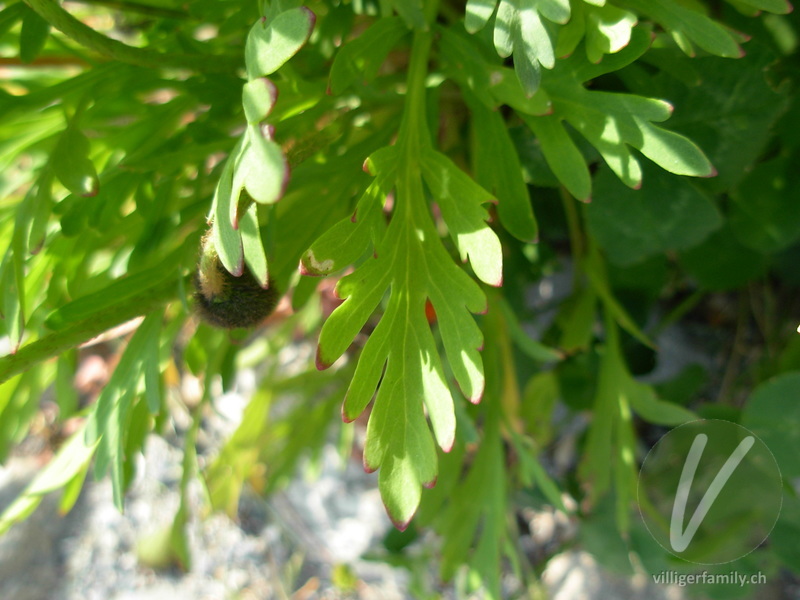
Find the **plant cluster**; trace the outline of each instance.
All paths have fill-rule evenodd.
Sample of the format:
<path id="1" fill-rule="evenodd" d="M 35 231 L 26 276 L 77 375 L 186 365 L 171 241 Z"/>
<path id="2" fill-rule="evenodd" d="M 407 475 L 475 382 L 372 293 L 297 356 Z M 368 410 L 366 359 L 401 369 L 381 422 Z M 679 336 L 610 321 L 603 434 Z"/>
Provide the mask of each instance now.
<path id="1" fill-rule="evenodd" d="M 787 480 L 797 475 L 800 348 L 789 313 L 800 246 L 798 52 L 800 25 L 787 0 L 469 0 L 466 5 L 448 0 L 227 0 L 76 2 L 28 0 L 6 3 L 0 12 L 3 81 L 0 93 L 0 239 L 8 242 L 0 269 L 0 304 L 8 353 L 0 359 L 0 459 L 28 434 L 44 390 L 53 389 L 61 423 L 78 416 L 80 425 L 25 492 L 0 517 L 0 532 L 31 513 L 45 494 L 63 488 L 62 511 L 74 505 L 87 474 L 110 474 L 119 508 L 147 434 L 166 430 L 177 377 L 187 373 L 206 384 L 187 434 L 182 491 L 195 474 L 205 483 L 210 506 L 235 514 L 244 483 L 266 493 L 287 482 L 301 457 L 314 455 L 334 435 L 346 456 L 354 444 L 352 421 L 368 413 L 362 461 L 376 475 L 386 510 L 400 532 L 387 539 L 387 551 L 401 556 L 423 526 L 441 534 L 440 572 L 447 581 L 466 565 L 469 585 L 500 598 L 502 569 L 510 567 L 526 586 L 533 572 L 518 544 L 518 509 L 576 499 L 584 544 L 616 568 L 629 570 L 632 551 L 654 570 L 670 561 L 646 534 L 635 512 L 637 468 L 655 432 L 701 417 L 721 416 L 748 426 L 770 445 Z M 666 381 L 646 384 L 636 376 L 653 370 L 660 332 L 708 312 L 716 298 L 738 302 L 733 318 L 710 316 L 733 330 L 726 369 L 688 367 Z M 216 381 L 230 390 L 238 368 L 256 364 L 263 379 L 237 430 L 212 463 L 200 465 L 193 445 Z M 107 385 L 90 403 L 71 386 L 86 341 L 128 322 L 127 332 L 111 341 L 120 358 Z M 769 545 L 748 557 L 742 570 L 800 570 L 793 532 L 800 528 L 800 504 L 787 485 L 783 514 Z M 299 335 L 319 338 L 315 364 L 287 376 L 277 354 Z M 575 460 L 567 469 L 546 468 L 570 421 L 592 415 L 577 438 Z M 570 273 L 569 290 L 531 303 L 531 290 L 558 273 Z M 177 561 L 189 564 L 181 532 L 188 507 L 182 503 L 170 538 Z M 335 278 L 336 308 L 324 311 L 318 278 Z M 262 326 L 281 296 L 291 309 Z M 287 409 L 271 410 L 285 395 L 294 398 Z"/>

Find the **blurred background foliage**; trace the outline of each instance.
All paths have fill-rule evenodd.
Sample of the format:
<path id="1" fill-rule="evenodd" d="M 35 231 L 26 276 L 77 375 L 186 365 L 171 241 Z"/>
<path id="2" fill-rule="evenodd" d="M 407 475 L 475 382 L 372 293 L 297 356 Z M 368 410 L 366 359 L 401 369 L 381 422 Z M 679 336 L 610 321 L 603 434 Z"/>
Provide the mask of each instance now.
<path id="1" fill-rule="evenodd" d="M 427 86 L 427 120 L 435 147 L 501 199 L 490 222 L 503 247 L 503 286 L 485 289 L 489 311 L 480 317 L 486 388 L 481 404 L 469 405 L 453 383 L 457 429 L 453 450 L 439 455 L 439 476 L 406 532 L 390 532 L 378 558 L 418 571 L 429 559 L 414 543 L 425 528 L 438 532 L 435 557 L 445 580 L 467 571 L 466 586 L 500 598 L 504 573 L 512 572 L 530 594 L 550 552 L 525 546 L 525 510 L 553 505 L 581 524 L 573 541 L 614 571 L 691 569 L 658 547 L 642 526 L 635 505 L 635 476 L 643 455 L 669 427 L 697 417 L 730 419 L 754 430 L 771 447 L 787 481 L 782 516 L 769 540 L 735 567 L 795 583 L 800 572 L 800 506 L 794 485 L 800 448 L 800 351 L 797 261 L 800 257 L 799 18 L 782 0 L 550 2 L 542 2 L 543 27 L 555 47 L 530 48 L 521 28 L 512 41 L 499 43 L 490 6 L 474 2 L 464 3 L 445 1 L 439 7 Z M 299 275 L 298 262 L 315 240 L 351 214 L 372 177 L 361 168 L 366 158 L 395 139 L 405 107 L 411 28 L 424 29 L 423 5 L 409 0 L 311 1 L 317 24 L 307 45 L 272 77 L 280 91 L 269 120 L 291 167 L 291 179 L 279 203 L 259 206 L 259 222 L 271 276 L 284 297 L 274 314 L 255 330 L 216 331 L 193 315 L 192 281 L 215 187 L 245 122 L 241 95 L 246 34 L 263 13 L 290 9 L 300 3 L 229 0 L 88 0 L 63 6 L 86 30 L 74 26 L 51 0 L 3 3 L 0 12 L 0 295 L 3 334 L 0 367 L 0 459 L 28 437 L 39 434 L 43 406 L 49 407 L 48 441 L 57 454 L 0 520 L 1 531 L 31 513 L 45 493 L 63 488 L 62 510 L 72 507 L 87 476 L 111 475 L 120 508 L 146 435 L 174 428 L 173 411 L 188 410 L 183 487 L 195 476 L 205 483 L 208 507 L 235 516 L 243 485 L 267 494 L 288 482 L 301 458 L 317 456 L 324 442 L 335 440 L 344 458 L 362 455 L 365 418 L 343 426 L 339 410 L 358 357 L 386 302 L 334 367 L 318 373 L 311 346 L 337 301 L 331 280 Z M 642 156 L 618 139 L 615 146 L 559 101 L 570 81 L 596 95 L 588 103 L 626 136 L 627 113 L 607 99 L 617 92 L 667 100 L 673 107 L 665 127 L 694 141 L 714 166 L 715 176 L 703 179 L 702 153 L 682 167 L 645 148 L 639 177 L 612 163 L 616 156 L 630 168 Z M 195 434 L 220 393 L 234 388 L 242 369 L 254 369 L 259 383 L 239 427 L 208 465 L 196 461 Z M 169 542 L 174 561 L 187 566 L 190 557 L 181 533 L 187 508 L 181 505 Z M 679 328 L 701 359 L 670 358 L 666 334 Z M 751 587 L 695 586 L 692 592 L 712 597 L 757 596 Z M 501 214 L 520 195 L 534 208 L 535 225 Z M 110 374 L 91 386 L 79 378 L 98 355 Z M 482 88 L 481 77 L 491 72 L 510 83 Z M 198 394 L 186 394 L 185 380 L 200 383 Z M 427 314 L 441 347 L 435 312 Z M 434 594 L 420 582 L 414 594 Z"/>

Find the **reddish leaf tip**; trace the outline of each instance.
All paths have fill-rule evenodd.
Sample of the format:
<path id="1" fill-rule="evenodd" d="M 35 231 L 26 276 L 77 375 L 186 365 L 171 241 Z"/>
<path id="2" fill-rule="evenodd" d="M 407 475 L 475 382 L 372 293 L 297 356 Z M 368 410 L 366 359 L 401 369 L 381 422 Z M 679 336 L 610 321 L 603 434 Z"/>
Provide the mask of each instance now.
<path id="1" fill-rule="evenodd" d="M 351 416 L 346 413 L 347 395 L 345 395 L 344 401 L 341 407 L 341 418 L 344 423 L 351 423 L 357 419 L 359 415 Z"/>
<path id="2" fill-rule="evenodd" d="M 99 192 L 99 182 L 96 178 L 92 178 L 92 187 L 85 193 L 81 194 L 82 197 L 87 198 L 96 196 Z"/>
<path id="3" fill-rule="evenodd" d="M 305 11 L 309 20 L 310 26 L 308 33 L 309 37 L 315 26 L 317 18 L 315 13 L 312 10 L 305 6 L 301 6 L 301 10 Z"/>
<path id="4" fill-rule="evenodd" d="M 364 470 L 367 473 L 373 473 L 378 470 L 378 465 L 374 466 L 368 464 L 366 456 L 365 455 L 362 462 Z"/>
<path id="5" fill-rule="evenodd" d="M 260 127 L 260 132 L 263 138 L 269 141 L 273 141 L 275 130 L 274 125 L 267 123 L 263 123 Z"/>
<path id="6" fill-rule="evenodd" d="M 331 366 L 332 362 L 327 361 L 323 359 L 322 355 L 321 347 L 318 345 L 315 357 L 315 365 L 317 370 L 321 371 L 325 370 Z"/>
<path id="7" fill-rule="evenodd" d="M 474 391 L 472 395 L 467 399 L 471 404 L 476 405 L 480 403 L 482 399 L 484 393 L 485 387 L 485 381 L 481 381 L 480 387 Z"/>
<path id="8" fill-rule="evenodd" d="M 388 509 L 385 505 L 386 511 L 390 518 L 395 528 L 402 532 L 406 530 L 413 516 L 404 521 L 395 519 L 391 514 Z"/>
<path id="9" fill-rule="evenodd" d="M 451 452 L 454 446 L 455 440 L 454 436 L 444 444 L 439 446 L 444 453 L 448 453 Z"/>
<path id="10" fill-rule="evenodd" d="M 439 477 L 434 477 L 431 481 L 427 482 L 425 482 L 421 485 L 427 489 L 432 489 L 436 485 L 438 478 Z M 449 451 L 448 449 L 446 452 Z"/>
<path id="11" fill-rule="evenodd" d="M 233 271 L 230 271 L 231 274 L 236 277 L 242 277 L 244 270 L 244 255 L 242 251 L 239 256 L 239 260 Z"/>

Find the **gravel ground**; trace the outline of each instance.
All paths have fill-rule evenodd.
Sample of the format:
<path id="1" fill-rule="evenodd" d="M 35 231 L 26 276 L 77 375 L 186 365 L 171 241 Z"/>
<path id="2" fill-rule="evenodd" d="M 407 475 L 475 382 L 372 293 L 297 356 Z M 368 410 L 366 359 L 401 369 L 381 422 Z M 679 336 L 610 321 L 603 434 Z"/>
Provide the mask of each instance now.
<path id="1" fill-rule="evenodd" d="M 351 460 L 343 468 L 335 446 L 326 446 L 315 479 L 304 477 L 302 469 L 287 488 L 266 500 L 251 494 L 242 495 L 237 522 L 220 513 L 201 519 L 203 505 L 200 484 L 190 487 L 190 518 L 186 529 L 192 561 L 188 571 L 151 569 L 138 559 L 137 544 L 170 526 L 179 504 L 178 485 L 181 477 L 182 439 L 174 434 L 149 438 L 121 514 L 113 505 L 110 481 L 88 482 L 74 509 L 64 518 L 57 513 L 58 496 L 46 496 L 39 510 L 0 539 L 0 600 L 291 600 L 346 598 L 389 600 L 411 598 L 409 571 L 360 558 L 366 553 L 380 548 L 380 541 L 391 526 L 379 497 L 376 475 L 365 473 L 359 461 Z M 644 577 L 625 579 L 604 572 L 589 554 L 574 549 L 551 558 L 542 578 L 548 597 L 558 600 L 681 600 L 681 590 L 657 588 Z M 212 455 L 236 427 L 258 377 L 246 369 L 237 377 L 238 394 L 228 394 L 214 404 L 221 410 L 208 416 L 199 440 L 203 454 Z M 43 454 L 16 457 L 0 468 L 0 511 L 9 504 L 39 469 Z M 335 570 L 344 564 L 357 581 L 348 592 L 334 585 Z M 533 540 L 537 544 L 558 550 L 557 534 L 550 540 Z M 552 510 L 533 516 L 541 524 L 556 518 Z M 188 426 L 185 414 L 173 415 L 180 431 Z M 451 588 L 441 587 L 439 598 L 456 598 Z M 436 564 L 430 564 L 429 581 L 436 583 Z M 291 364 L 297 360 L 296 351 L 284 361 Z M 552 522 L 553 532 L 567 525 Z"/>
<path id="2" fill-rule="evenodd" d="M 88 484 L 74 510 L 65 517 L 57 515 L 57 496 L 47 496 L 39 510 L 27 521 L 13 528 L 0 542 L 0 597 L 4 600 L 203 600 L 287 598 L 304 586 L 310 597 L 331 598 L 342 596 L 331 583 L 332 566 L 346 563 L 361 582 L 353 597 L 403 599 L 405 572 L 385 565 L 363 561 L 358 558 L 381 538 L 390 525 L 369 476 L 354 464 L 341 471 L 333 448 L 326 449 L 322 472 L 313 484 L 299 478 L 267 502 L 255 496 L 245 496 L 241 502 L 239 524 L 219 513 L 202 520 L 198 518 L 200 492 L 195 486 L 191 494 L 194 513 L 187 528 L 192 564 L 187 574 L 176 570 L 158 571 L 139 565 L 136 542 L 169 526 L 179 503 L 177 488 L 182 451 L 153 435 L 146 445 L 146 461 L 126 500 L 124 514 L 114 508 L 109 481 Z M 37 464 L 33 459 L 14 459 L 0 474 L 0 507 L 9 503 L 35 471 Z"/>
<path id="3" fill-rule="evenodd" d="M 0 542 L 0 600 L 236 600 L 356 598 L 366 600 L 408 599 L 409 574 L 404 570 L 359 558 L 366 552 L 375 548 L 390 526 L 372 476 L 366 473 L 353 461 L 342 470 L 334 447 L 326 447 L 319 477 L 311 482 L 299 476 L 284 490 L 266 501 L 251 494 L 242 498 L 238 523 L 219 513 L 205 519 L 198 518 L 199 490 L 193 487 L 191 495 L 194 513 L 187 527 L 192 563 L 188 573 L 175 570 L 158 571 L 140 564 L 136 552 L 137 542 L 169 525 L 178 505 L 177 483 L 180 472 L 181 449 L 163 439 L 151 435 L 138 476 L 126 498 L 125 513 L 119 513 L 113 505 L 110 482 L 88 483 L 74 510 L 63 518 L 57 514 L 57 496 L 47 496 L 39 510 L 27 521 L 14 527 Z M 551 558 L 542 578 L 549 597 L 555 600 L 681 600 L 680 591 L 659 589 L 643 577 L 627 579 L 605 573 L 588 553 L 571 550 Z M 37 460 L 19 457 L 0 470 L 0 509 L 11 501 L 38 468 Z M 347 565 L 359 581 L 354 590 L 346 593 L 332 584 L 332 572 L 336 565 Z M 455 598 L 452 589 L 442 589 L 442 598 Z M 539 521 L 558 518 L 551 513 L 538 515 Z"/>

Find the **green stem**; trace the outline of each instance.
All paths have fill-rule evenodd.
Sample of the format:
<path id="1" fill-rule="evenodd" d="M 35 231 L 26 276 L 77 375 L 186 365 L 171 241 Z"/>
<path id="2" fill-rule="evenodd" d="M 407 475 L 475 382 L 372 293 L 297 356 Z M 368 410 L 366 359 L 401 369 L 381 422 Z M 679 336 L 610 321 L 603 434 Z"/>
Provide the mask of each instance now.
<path id="1" fill-rule="evenodd" d="M 414 35 L 409 63 L 407 81 L 407 88 L 404 111 L 398 141 L 398 146 L 406 146 L 404 154 L 417 158 L 419 148 L 423 145 L 429 145 L 430 141 L 427 131 L 426 106 L 425 95 L 426 95 L 425 84 L 428 72 L 428 62 L 433 38 L 430 31 L 417 31 Z"/>
<path id="2" fill-rule="evenodd" d="M 585 253 L 584 241 L 581 229 L 580 221 L 580 217 L 576 208 L 576 201 L 562 185 L 560 188 L 560 195 L 567 222 L 570 242 L 573 258 L 573 289 L 577 290 L 580 284 L 581 278 L 581 270 L 578 268 Z"/>
<path id="3" fill-rule="evenodd" d="M 652 337 L 655 338 L 666 329 L 675 323 L 679 321 L 701 301 L 707 295 L 707 291 L 701 289 L 694 292 L 679 303 L 673 310 L 669 312 L 657 326 L 653 330 Z"/>
<path id="4" fill-rule="evenodd" d="M 149 49 L 130 46 L 101 34 L 84 24 L 59 6 L 55 0 L 24 0 L 27 5 L 55 28 L 79 44 L 113 60 L 153 68 L 181 68 L 197 71 L 220 72 L 234 72 L 241 66 L 238 62 L 224 57 L 199 55 L 166 54 Z"/>
<path id="5" fill-rule="evenodd" d="M 15 353 L 0 358 L 0 384 L 39 363 L 87 341 L 114 327 L 139 316 L 144 315 L 164 305 L 178 295 L 178 285 L 175 279 L 171 278 L 166 281 L 120 303 L 99 311 L 89 319 L 78 322 L 62 330 L 55 332 L 25 346 Z"/>

